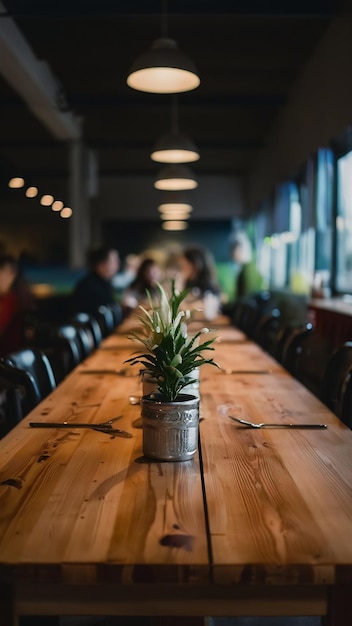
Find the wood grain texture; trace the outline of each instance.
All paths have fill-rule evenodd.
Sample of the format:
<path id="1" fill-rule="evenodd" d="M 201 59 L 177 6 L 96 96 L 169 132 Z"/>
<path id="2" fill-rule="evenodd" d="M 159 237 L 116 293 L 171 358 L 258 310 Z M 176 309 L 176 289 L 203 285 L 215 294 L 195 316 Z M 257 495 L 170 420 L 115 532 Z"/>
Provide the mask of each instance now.
<path id="1" fill-rule="evenodd" d="M 352 434 L 333 414 L 266 353 L 220 319 L 214 357 L 222 369 L 271 370 L 267 375 L 227 374 L 208 365 L 201 368 L 200 457 L 187 462 L 169 463 L 151 462 L 143 457 L 140 406 L 129 403 L 129 395 L 141 396 L 141 383 L 137 368 L 127 371 L 131 376 L 80 373 L 85 369 L 122 369 L 135 346 L 125 338 L 134 321 L 131 317 L 124 327 L 110 337 L 0 443 L 0 580 L 9 592 L 0 596 L 0 610 L 6 618 L 3 626 L 14 626 L 17 612 L 47 614 L 75 614 L 220 615 L 327 614 L 328 626 L 343 626 L 341 611 L 335 610 L 341 584 L 345 600 L 352 586 Z M 30 429 L 29 421 L 99 423 L 121 415 L 115 426 L 133 433 L 131 439 L 115 438 L 96 431 L 65 429 Z M 223 406 L 237 416 L 258 422 L 323 422 L 329 426 L 325 431 L 253 430 L 237 425 L 227 417 Z"/>
<path id="2" fill-rule="evenodd" d="M 203 420 L 201 424 L 201 444 L 211 540 L 214 578 L 215 582 L 280 584 L 287 583 L 314 583 L 321 584 L 334 582 L 339 565 L 352 561 L 352 545 L 349 539 L 352 529 L 352 467 L 350 460 L 352 445 L 352 433 L 313 396 L 254 344 L 237 346 L 230 356 L 228 347 L 219 345 L 216 349 L 215 359 L 229 367 L 250 369 L 250 365 L 271 368 L 271 375 L 255 378 L 248 375 L 235 376 L 215 375 L 209 380 L 204 368 L 202 384 L 206 378 L 205 392 L 201 394 Z M 229 405 L 229 412 L 239 417 L 256 422 L 312 422 L 328 424 L 328 429 L 323 431 L 254 430 L 238 426 L 225 415 L 219 414 L 218 406 Z"/>
<path id="3" fill-rule="evenodd" d="M 98 582 L 100 578 L 113 577 L 126 583 L 142 578 L 180 580 L 207 579 L 209 570 L 203 499 L 198 459 L 185 463 L 173 464 L 148 462 L 142 455 L 142 436 L 139 406 L 129 405 L 129 394 L 141 392 L 139 376 L 123 377 L 97 374 L 82 376 L 81 369 L 122 368 L 131 351 L 121 348 L 116 356 L 110 351 L 98 350 L 78 368 L 0 444 L 1 463 L 0 478 L 0 559 L 3 564 L 16 566 L 26 578 L 48 578 L 69 582 Z M 30 429 L 29 421 L 84 421 L 100 423 L 118 415 L 123 415 L 115 425 L 134 434 L 132 439 L 114 438 L 100 432 L 68 429 Z"/>

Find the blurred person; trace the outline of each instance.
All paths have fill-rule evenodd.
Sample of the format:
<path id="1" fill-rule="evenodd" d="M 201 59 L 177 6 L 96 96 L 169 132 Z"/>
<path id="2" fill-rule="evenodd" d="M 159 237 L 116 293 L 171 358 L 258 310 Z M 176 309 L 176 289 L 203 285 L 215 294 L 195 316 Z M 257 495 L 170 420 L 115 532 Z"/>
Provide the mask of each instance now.
<path id="1" fill-rule="evenodd" d="M 138 269 L 135 279 L 124 293 L 122 299 L 122 304 L 128 308 L 133 309 L 137 306 L 146 302 L 147 300 L 147 296 L 146 291 L 148 290 L 152 298 L 157 294 L 157 288 L 156 283 L 161 282 L 162 272 L 160 266 L 153 258 L 145 258 L 141 263 Z"/>
<path id="2" fill-rule="evenodd" d="M 264 283 L 263 278 L 257 268 L 253 259 L 252 246 L 249 239 L 245 233 L 239 232 L 233 242 L 232 247 L 232 259 L 240 268 L 237 275 L 235 292 L 237 298 L 260 292 L 264 287 Z"/>
<path id="3" fill-rule="evenodd" d="M 100 246 L 89 250 L 87 257 L 88 270 L 85 276 L 78 281 L 73 291 L 71 300 L 73 312 L 85 312 L 93 315 L 97 313 L 98 309 L 101 305 L 108 305 L 115 304 L 115 294 L 112 282 L 113 277 L 117 274 L 119 267 L 119 255 L 117 250 L 108 246 Z"/>
<path id="4" fill-rule="evenodd" d="M 112 279 L 112 284 L 115 289 L 120 292 L 129 287 L 136 277 L 139 265 L 140 265 L 140 257 L 136 254 L 131 254 L 127 255 L 124 262 L 123 267 Z"/>
<path id="5" fill-rule="evenodd" d="M 0 256 L 0 356 L 19 350 L 24 346 L 26 342 L 25 332 L 27 315 L 34 310 L 34 298 L 27 283 L 23 277 L 16 259 L 12 255 L 2 254 Z"/>
<path id="6" fill-rule="evenodd" d="M 180 274 L 180 284 L 178 287 L 182 289 L 190 289 L 190 294 L 186 297 L 186 302 L 190 303 L 193 310 L 199 309 L 205 319 L 210 320 L 214 319 L 219 313 L 221 296 L 220 289 L 217 279 L 215 263 L 212 255 L 208 249 L 198 245 L 193 245 L 185 248 L 179 259 Z"/>
<path id="7" fill-rule="evenodd" d="M 216 295 L 220 295 L 220 288 L 217 280 L 215 264 L 213 257 L 209 250 L 201 246 L 187 246 L 183 251 L 179 259 L 180 279 L 183 289 L 186 288 L 190 289 L 193 296 L 197 298 L 203 298 L 205 293 L 209 292 Z"/>

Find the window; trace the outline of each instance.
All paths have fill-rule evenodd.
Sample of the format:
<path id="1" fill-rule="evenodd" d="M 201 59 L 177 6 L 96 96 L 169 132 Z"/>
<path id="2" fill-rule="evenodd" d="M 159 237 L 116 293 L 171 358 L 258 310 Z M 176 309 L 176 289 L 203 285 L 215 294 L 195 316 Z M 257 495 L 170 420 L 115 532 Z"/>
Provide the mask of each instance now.
<path id="1" fill-rule="evenodd" d="M 338 292 L 348 293 L 352 294 L 352 152 L 349 152 L 337 160 L 337 205 L 336 228 L 336 288 Z"/>

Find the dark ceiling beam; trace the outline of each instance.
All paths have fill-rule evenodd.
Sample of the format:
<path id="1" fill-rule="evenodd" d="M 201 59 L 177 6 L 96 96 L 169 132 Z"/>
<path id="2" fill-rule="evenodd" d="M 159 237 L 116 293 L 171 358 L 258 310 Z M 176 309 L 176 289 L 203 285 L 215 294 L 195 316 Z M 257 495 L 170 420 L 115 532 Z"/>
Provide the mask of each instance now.
<path id="1" fill-rule="evenodd" d="M 41 150 L 66 150 L 66 144 L 58 142 L 54 143 L 48 140 L 22 139 L 8 139 L 1 142 L 1 149 Z M 227 150 L 245 150 L 252 149 L 254 150 L 261 149 L 265 146 L 264 142 L 257 140 L 233 140 L 223 141 L 216 140 L 210 141 L 197 142 L 199 149 L 210 150 L 216 149 Z M 150 142 L 143 142 L 136 140 L 121 141 L 113 140 L 100 140 L 89 139 L 89 147 L 97 149 L 131 149 L 150 150 Z"/>
<path id="2" fill-rule="evenodd" d="M 248 0 L 217 0 L 214 7 L 214 0 L 169 0 L 168 7 L 168 15 L 211 14 L 231 14 L 265 16 L 325 16 L 330 17 L 336 14 L 338 2 L 331 0 L 273 0 Z M 21 18 L 35 18 L 46 17 L 65 18 L 79 16 L 91 17 L 95 18 L 100 16 L 111 17 L 122 15 L 161 15 L 161 5 L 160 0 L 131 0 L 100 0 L 96 1 L 88 0 L 61 0 L 55 3 L 47 0 L 4 0 L 9 13 L 14 17 Z"/>
<path id="3" fill-rule="evenodd" d="M 284 106 L 287 101 L 285 96 L 278 94 L 239 94 L 224 97 L 214 96 L 199 96 L 187 99 L 187 96 L 182 99 L 182 108 L 193 107 L 220 107 L 224 108 L 233 107 L 271 107 Z M 101 107 L 108 108 L 145 108 L 158 106 L 165 107 L 165 100 L 161 100 L 159 95 L 149 98 L 134 94 L 130 97 L 117 96 L 87 95 L 73 95 L 69 95 L 70 105 L 76 108 L 97 108 Z M 9 96 L 10 97 L 0 98 L 0 108 L 23 108 L 25 105 L 21 100 L 15 97 Z"/>
<path id="4" fill-rule="evenodd" d="M 27 182 L 31 184 L 38 184 L 40 180 L 51 179 L 63 179 L 67 178 L 69 174 L 68 169 L 62 168 L 45 168 L 40 167 L 36 168 L 24 169 L 21 173 Z M 117 165 L 116 168 L 99 168 L 99 177 L 113 177 L 120 176 L 132 178 L 138 176 L 150 176 L 154 178 L 156 173 L 155 164 L 148 167 L 138 168 L 131 172 L 131 169 L 125 169 Z M 242 169 L 234 170 L 230 162 L 228 168 L 220 167 L 216 169 L 212 167 L 197 170 L 197 175 L 202 176 L 210 176 L 226 174 L 230 174 L 236 176 L 243 176 L 245 173 Z M 20 194 L 24 190 L 10 190 Z M 8 180 L 1 175 L 0 182 L 2 178 Z"/>

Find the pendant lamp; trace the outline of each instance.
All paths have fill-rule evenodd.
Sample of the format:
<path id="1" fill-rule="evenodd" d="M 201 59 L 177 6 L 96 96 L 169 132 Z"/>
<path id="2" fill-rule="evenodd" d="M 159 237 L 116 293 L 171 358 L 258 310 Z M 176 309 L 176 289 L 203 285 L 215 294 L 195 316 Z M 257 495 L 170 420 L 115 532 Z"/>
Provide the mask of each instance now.
<path id="1" fill-rule="evenodd" d="M 162 136 L 157 142 L 151 155 L 151 159 L 157 162 L 166 163 L 187 163 L 197 161 L 200 157 L 196 146 L 192 140 L 186 135 L 180 132 L 178 126 L 178 116 L 177 97 L 175 94 L 172 99 L 171 120 L 171 128 L 170 132 Z"/>
<path id="2" fill-rule="evenodd" d="M 190 58 L 179 50 L 176 42 L 168 37 L 167 32 L 166 5 L 166 0 L 162 4 L 162 36 L 153 43 L 151 49 L 138 57 L 131 67 L 127 79 L 127 84 L 132 88 L 136 90 L 151 93 L 179 93 L 189 91 L 198 87 L 201 82 L 194 64 Z"/>
<path id="3" fill-rule="evenodd" d="M 163 195 L 158 208 L 160 212 L 184 211 L 191 212 L 192 210 L 192 206 L 187 195 L 181 192 L 175 191 L 169 191 Z"/>
<path id="4" fill-rule="evenodd" d="M 181 164 L 176 164 L 174 165 L 168 165 L 160 171 L 154 183 L 156 189 L 169 191 L 186 190 L 194 189 L 199 185 L 192 171 L 188 166 Z"/>
<path id="5" fill-rule="evenodd" d="M 162 221 L 177 220 L 186 220 L 190 218 L 190 214 L 189 212 L 179 211 L 174 211 L 170 212 L 160 212 L 160 218 Z"/>

